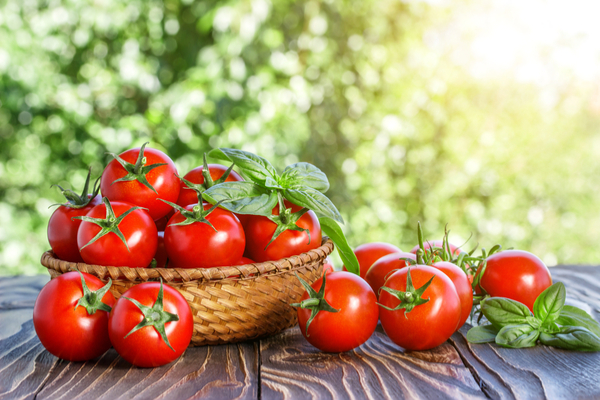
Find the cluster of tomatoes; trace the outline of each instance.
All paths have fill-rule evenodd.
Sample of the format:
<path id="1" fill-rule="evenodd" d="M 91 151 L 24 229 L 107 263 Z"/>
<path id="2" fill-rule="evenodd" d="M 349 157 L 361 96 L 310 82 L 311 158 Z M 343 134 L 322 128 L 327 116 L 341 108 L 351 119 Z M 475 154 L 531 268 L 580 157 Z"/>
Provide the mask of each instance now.
<path id="1" fill-rule="evenodd" d="M 425 350 L 433 348 L 443 343 L 466 322 L 477 304 L 486 297 L 505 297 L 524 303 L 531 311 L 537 296 L 553 284 L 548 268 L 538 257 L 526 251 L 516 250 L 497 251 L 499 246 L 477 258 L 447 241 L 447 234 L 443 240 L 426 242 L 422 241 L 409 252 L 404 252 L 392 244 L 379 242 L 360 245 L 354 250 L 360 265 L 360 276 L 346 271 L 326 271 L 323 277 L 310 286 L 303 281 L 306 291 L 299 304 L 295 304 L 302 334 L 313 345 L 323 351 L 330 352 L 348 351 L 364 343 L 373 333 L 379 320 L 385 332 L 394 343 L 408 350 Z"/>

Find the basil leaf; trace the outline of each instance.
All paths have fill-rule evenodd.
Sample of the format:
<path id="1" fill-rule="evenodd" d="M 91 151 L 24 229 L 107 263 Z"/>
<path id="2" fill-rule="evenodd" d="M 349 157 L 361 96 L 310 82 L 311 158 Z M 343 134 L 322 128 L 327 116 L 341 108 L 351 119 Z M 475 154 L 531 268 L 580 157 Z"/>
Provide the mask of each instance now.
<path id="1" fill-rule="evenodd" d="M 600 351 L 600 338 L 586 328 L 578 326 L 568 326 L 555 333 L 542 333 L 540 336 L 540 341 L 546 345 L 564 349 L 589 352 Z"/>
<path id="2" fill-rule="evenodd" d="M 207 153 L 208 157 L 222 161 L 226 161 L 230 162 L 231 160 L 222 150 L 217 148 L 218 149 L 213 149 Z"/>
<path id="3" fill-rule="evenodd" d="M 303 162 L 299 162 L 286 167 L 281 177 L 281 180 L 286 188 L 295 189 L 301 189 L 308 187 L 324 193 L 329 189 L 329 183 L 326 175 L 317 167 L 309 163 Z"/>
<path id="4" fill-rule="evenodd" d="M 221 152 L 227 156 L 229 160 L 233 162 L 243 175 L 253 181 L 263 186 L 268 178 L 274 179 L 276 182 L 278 175 L 276 169 L 265 159 L 252 153 L 240 150 L 227 148 L 220 148 Z"/>
<path id="5" fill-rule="evenodd" d="M 466 336 L 467 340 L 471 343 L 487 343 L 494 342 L 498 331 L 493 325 L 482 325 L 480 326 L 476 326 L 472 328 L 468 331 Z"/>
<path id="6" fill-rule="evenodd" d="M 561 282 L 557 282 L 546 289 L 537 297 L 533 308 L 534 316 L 542 322 L 542 324 L 549 324 L 557 319 L 564 305 L 566 297 L 566 290 L 564 284 Z"/>
<path id="7" fill-rule="evenodd" d="M 529 309 L 523 304 L 508 298 L 496 297 L 491 297 L 481 302 L 481 310 L 490 323 L 499 329 L 509 325 L 514 325 L 525 324 L 527 321 L 527 317 L 531 316 Z"/>
<path id="8" fill-rule="evenodd" d="M 358 261 L 354 252 L 348 244 L 346 239 L 338 223 L 333 219 L 326 217 L 321 217 L 319 220 L 322 232 L 332 240 L 337 248 L 340 256 L 347 270 L 357 275 L 360 275 L 360 269 Z"/>
<path id="9" fill-rule="evenodd" d="M 562 309 L 559 316 L 555 322 L 563 326 L 577 326 L 586 328 L 590 331 L 596 335 L 600 337 L 600 324 L 595 320 L 585 311 L 576 307 L 568 305 L 565 305 Z"/>
<path id="10" fill-rule="evenodd" d="M 207 189 L 203 194 L 203 198 L 213 204 L 215 204 L 220 201 L 224 201 L 221 206 L 230 211 L 241 214 L 250 214 L 268 216 L 272 215 L 272 209 L 277 205 L 278 201 L 277 192 L 266 189 L 250 181 L 237 181 L 235 182 L 224 182 Z"/>
<path id="11" fill-rule="evenodd" d="M 322 193 L 314 189 L 306 188 L 305 190 L 289 189 L 284 190 L 284 197 L 296 205 L 307 208 L 313 211 L 320 217 L 328 217 L 342 223 L 344 222 L 339 212 L 333 203 Z"/>
<path id="12" fill-rule="evenodd" d="M 540 335 L 540 332 L 532 327 L 528 324 L 522 324 L 518 325 L 508 325 L 502 328 L 498 333 L 495 340 L 498 345 L 509 348 L 522 348 L 535 346 L 537 340 Z"/>

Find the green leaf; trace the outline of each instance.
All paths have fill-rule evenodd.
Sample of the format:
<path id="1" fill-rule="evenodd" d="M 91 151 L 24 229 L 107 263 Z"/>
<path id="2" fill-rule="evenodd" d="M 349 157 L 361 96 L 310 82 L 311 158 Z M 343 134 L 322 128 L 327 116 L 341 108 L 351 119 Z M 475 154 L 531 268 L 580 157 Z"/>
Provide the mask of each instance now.
<path id="1" fill-rule="evenodd" d="M 265 159 L 252 153 L 240 150 L 227 148 L 221 148 L 222 153 L 226 155 L 230 161 L 234 162 L 237 167 L 244 176 L 257 183 L 264 186 L 268 178 L 274 179 L 276 182 L 278 175 L 276 169 Z"/>
<path id="2" fill-rule="evenodd" d="M 498 331 L 494 326 L 490 324 L 491 325 L 486 325 L 476 326 L 470 329 L 467 334 L 467 340 L 471 343 L 487 343 L 494 342 Z"/>
<path id="3" fill-rule="evenodd" d="M 481 311 L 492 325 L 498 329 L 502 328 L 509 325 L 517 325 L 527 323 L 527 317 L 531 317 L 531 313 L 525 305 L 511 299 L 499 297 L 492 297 L 481 302 Z"/>
<path id="4" fill-rule="evenodd" d="M 586 328 L 590 331 L 596 335 L 600 337 L 600 324 L 595 320 L 585 311 L 576 307 L 568 305 L 565 305 L 560 312 L 559 316 L 555 322 L 560 325 L 565 326 L 577 326 Z"/>
<path id="5" fill-rule="evenodd" d="M 528 324 L 520 324 L 518 325 L 507 325 L 500 330 L 497 335 L 495 341 L 499 346 L 510 348 L 522 348 L 535 346 L 537 340 L 540 335 L 540 332 Z"/>
<path id="6" fill-rule="evenodd" d="M 542 333 L 540 336 L 540 342 L 546 345 L 564 349 L 591 352 L 600 351 L 600 338 L 589 330 L 580 326 L 570 326 L 562 328 L 558 333 Z"/>
<path id="7" fill-rule="evenodd" d="M 225 182 L 214 186 L 206 190 L 203 194 L 203 198 L 213 204 L 223 200 L 222 207 L 230 211 L 241 214 L 250 214 L 268 216 L 272 215 L 272 210 L 277 204 L 278 200 L 277 193 L 272 190 L 266 189 L 250 181 L 238 181 L 236 182 Z"/>
<path id="8" fill-rule="evenodd" d="M 358 275 L 360 274 L 360 267 L 358 261 L 354 252 L 348 244 L 346 239 L 338 223 L 333 219 L 325 217 L 321 217 L 319 220 L 322 232 L 332 240 L 337 248 L 340 256 L 347 270 Z"/>
<path id="9" fill-rule="evenodd" d="M 557 319 L 564 305 L 566 297 L 566 290 L 562 282 L 557 282 L 546 289 L 537 297 L 533 308 L 534 316 L 541 321 L 543 325 L 551 323 Z"/>
<path id="10" fill-rule="evenodd" d="M 217 148 L 218 149 L 212 149 L 212 150 L 208 152 L 208 157 L 218 160 L 223 161 L 231 161 L 231 160 L 222 150 Z"/>
<path id="11" fill-rule="evenodd" d="M 284 197 L 296 205 L 307 208 L 315 212 L 318 217 L 325 217 L 333 219 L 341 223 L 344 223 L 343 219 L 334 204 L 325 195 L 318 191 L 313 189 L 308 188 L 304 190 L 290 189 L 284 190 Z"/>
<path id="12" fill-rule="evenodd" d="M 299 162 L 286 167 L 281 177 L 281 181 L 286 188 L 295 189 L 299 189 L 301 190 L 308 187 L 321 192 L 324 193 L 329 189 L 329 183 L 326 175 L 317 167 L 309 163 L 303 162 Z"/>

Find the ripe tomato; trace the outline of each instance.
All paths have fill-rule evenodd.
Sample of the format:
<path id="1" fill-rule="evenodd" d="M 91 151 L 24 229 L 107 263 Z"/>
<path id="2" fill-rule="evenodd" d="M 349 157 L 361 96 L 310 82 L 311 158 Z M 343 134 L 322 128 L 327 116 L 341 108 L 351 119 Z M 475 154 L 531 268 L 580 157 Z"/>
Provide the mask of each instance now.
<path id="1" fill-rule="evenodd" d="M 425 249 L 429 249 L 432 247 L 440 247 L 440 249 L 443 245 L 443 241 L 441 240 L 434 240 L 432 241 L 424 241 L 424 245 Z M 454 256 L 455 255 L 459 255 L 462 251 L 459 247 L 451 243 L 449 243 L 449 245 L 450 249 Z M 417 244 L 410 252 L 414 254 L 416 254 L 419 248 L 421 248 Z"/>
<path id="2" fill-rule="evenodd" d="M 371 243 L 366 243 L 358 246 L 354 251 L 360 266 L 360 276 L 364 279 L 369 269 L 377 260 L 386 255 L 393 253 L 402 252 L 399 248 L 391 244 L 383 242 L 373 242 Z M 343 270 L 348 271 L 344 265 Z"/>
<path id="3" fill-rule="evenodd" d="M 96 297 L 97 302 L 91 304 L 90 314 L 84 305 L 77 305 L 84 295 L 81 276 L 78 272 L 73 271 L 61 275 L 53 279 L 43 287 L 35 303 L 33 314 L 34 327 L 39 338 L 44 347 L 52 354 L 63 359 L 76 362 L 90 360 L 101 355 L 112 346 L 108 336 L 108 311 L 115 303 L 115 298 L 107 288 L 103 295 L 99 292 L 100 298 Z M 87 273 L 82 273 L 88 288 L 92 291 L 99 291 L 106 285 L 99 279 Z M 104 303 L 103 309 L 94 310 L 100 302 Z M 93 300 L 88 298 L 88 304 Z"/>
<path id="4" fill-rule="evenodd" d="M 164 216 L 154 221 L 158 231 L 164 231 L 168 222 L 170 218 L 174 215 L 175 211 L 173 208 L 171 211 Z"/>
<path id="5" fill-rule="evenodd" d="M 78 208 L 66 205 L 60 205 L 53 213 L 49 220 L 47 232 L 49 242 L 53 252 L 60 259 L 72 262 L 83 262 L 83 258 L 81 257 L 77 243 L 77 232 L 82 221 L 79 219 L 72 219 L 73 217 L 84 216 L 94 207 L 102 202 L 101 197 L 97 195 L 86 205 Z"/>
<path id="6" fill-rule="evenodd" d="M 77 235 L 77 242 L 81 256 L 86 263 L 108 266 L 126 266 L 136 268 L 143 268 L 149 265 L 156 252 L 158 236 L 155 223 L 146 211 L 124 202 L 114 202 L 110 203 L 104 198 L 104 204 L 97 205 L 84 216 Z M 120 231 L 125 239 L 127 247 L 117 233 L 109 232 L 94 241 L 102 229 L 97 223 L 107 224 L 109 220 L 113 220 L 111 229 Z M 89 221 L 96 220 L 95 224 Z"/>
<path id="7" fill-rule="evenodd" d="M 256 262 L 246 257 L 241 257 L 238 261 L 231 264 L 231 266 L 239 266 L 243 265 L 252 264 Z"/>
<path id="8" fill-rule="evenodd" d="M 520 250 L 506 250 L 494 254 L 487 258 L 487 266 L 479 284 L 490 296 L 497 297 L 506 297 L 515 300 L 524 304 L 533 312 L 533 306 L 536 299 L 545 289 L 552 285 L 552 279 L 549 271 L 545 264 L 535 255 L 526 251 Z M 481 294 L 481 288 L 475 287 L 476 294 Z M 477 270 L 476 275 L 480 273 L 481 267 Z"/>
<path id="9" fill-rule="evenodd" d="M 165 268 L 167 264 L 168 257 L 164 241 L 164 231 L 159 231 L 158 234 L 157 248 L 156 252 L 154 256 L 154 260 L 156 261 L 156 265 L 153 267 L 160 268 Z"/>
<path id="10" fill-rule="evenodd" d="M 323 272 L 328 275 L 333 272 L 335 272 L 334 266 L 329 257 L 328 256 L 325 260 L 323 267 Z"/>
<path id="11" fill-rule="evenodd" d="M 101 177 L 101 194 L 113 201 L 122 201 L 131 203 L 137 206 L 147 208 L 153 220 L 159 219 L 171 211 L 173 207 L 157 199 L 162 199 L 172 202 L 177 201 L 180 189 L 180 183 L 174 163 L 166 154 L 159 150 L 145 147 L 145 143 L 141 148 L 136 148 L 128 150 L 115 157 L 106 167 Z M 166 164 L 153 168 L 151 167 L 158 164 Z M 126 167 L 119 161 L 117 157 L 122 160 Z M 120 179 L 128 179 L 121 182 Z M 141 153 L 143 159 L 139 158 Z"/>
<path id="12" fill-rule="evenodd" d="M 401 292 L 412 292 L 411 299 L 404 302 L 405 307 L 395 310 L 391 310 L 381 307 L 380 312 L 380 319 L 383 329 L 393 342 L 408 350 L 426 350 L 436 347 L 444 342 L 455 332 L 461 316 L 461 303 L 454 285 L 448 276 L 439 270 L 429 266 L 417 265 L 409 268 L 404 268 L 391 275 L 386 281 L 380 293 L 379 301 L 381 305 L 392 309 L 400 305 L 400 300 L 386 290 L 395 290 Z M 412 279 L 412 283 L 408 279 L 409 274 Z M 419 301 L 419 299 L 428 300 L 425 302 Z M 426 286 L 429 280 L 431 284 Z"/>
<path id="13" fill-rule="evenodd" d="M 197 204 L 198 200 L 196 192 L 188 187 L 182 180 L 180 183 L 180 189 L 179 196 L 176 202 L 180 206 L 184 207 L 191 204 Z M 205 180 L 202 173 L 204 168 L 203 166 L 199 166 L 188 172 L 183 178 L 195 184 L 205 184 Z M 218 164 L 208 164 L 208 168 L 212 179 L 214 181 L 218 180 L 227 171 L 228 167 Z M 243 178 L 236 172 L 232 170 L 229 175 L 225 180 L 226 182 L 235 181 L 243 181 Z M 211 186 L 206 185 L 206 189 Z"/>
<path id="14" fill-rule="evenodd" d="M 413 253 L 397 252 L 382 257 L 379 259 L 371 266 L 366 274 L 366 280 L 373 290 L 375 294 L 379 297 L 379 290 L 384 284 L 386 280 L 391 274 L 392 271 L 401 269 L 407 266 L 406 261 L 401 258 L 408 258 L 416 261 L 416 257 Z"/>
<path id="15" fill-rule="evenodd" d="M 313 312 L 311 308 L 297 308 L 298 321 L 302 334 L 312 345 L 325 352 L 344 352 L 359 346 L 368 340 L 376 328 L 379 314 L 375 295 L 370 287 L 363 279 L 352 273 L 343 271 L 339 271 L 325 276 L 311 285 L 312 291 L 319 292 L 324 282 L 325 286 L 322 297 L 330 307 L 340 311 L 332 312 L 323 310 L 318 312 L 307 329 L 306 325 Z M 302 297 L 300 305 L 314 302 L 307 290 Z"/>
<path id="16" fill-rule="evenodd" d="M 465 272 L 453 263 L 446 261 L 440 261 L 431 265 L 435 268 L 438 269 L 444 273 L 450 278 L 454 285 L 461 302 L 461 317 L 458 325 L 457 330 L 464 324 L 469 317 L 473 306 L 473 291 L 468 278 Z"/>
<path id="17" fill-rule="evenodd" d="M 287 230 L 280 234 L 273 242 L 269 244 L 274 233 L 278 225 L 264 216 L 249 215 L 245 224 L 246 240 L 246 247 L 244 255 L 258 262 L 262 262 L 272 260 L 277 260 L 306 252 L 313 249 L 318 248 L 321 244 L 322 237 L 320 224 L 316 215 L 311 209 L 297 221 L 297 225 L 301 228 L 310 230 L 310 237 L 305 231 L 299 231 Z M 299 211 L 302 207 L 293 204 L 286 201 L 286 207 L 291 208 L 293 213 Z M 279 215 L 279 207 L 275 206 L 272 212 L 273 215 Z"/>
<path id="18" fill-rule="evenodd" d="M 175 225 L 186 220 L 186 216 L 179 211 L 170 219 L 165 230 L 164 240 L 170 264 L 170 267 L 185 268 L 206 268 L 231 265 L 242 258 L 246 242 L 244 231 L 237 217 L 227 210 L 216 208 L 204 217 L 213 227 L 204 222 L 199 222 L 202 217 L 198 204 L 185 206 L 185 210 L 191 215 L 197 212 L 198 218 L 193 223 L 185 225 Z M 213 207 L 208 203 L 203 203 L 204 211 Z"/>
<path id="19" fill-rule="evenodd" d="M 190 307 L 185 299 L 177 290 L 160 282 L 145 282 L 132 287 L 120 297 L 110 314 L 108 324 L 108 331 L 112 344 L 119 355 L 129 362 L 139 367 L 157 367 L 171 362 L 181 356 L 190 343 L 193 332 L 193 318 Z M 136 330 L 139 324 L 143 326 Z M 164 334 L 164 340 L 161 330 Z"/>

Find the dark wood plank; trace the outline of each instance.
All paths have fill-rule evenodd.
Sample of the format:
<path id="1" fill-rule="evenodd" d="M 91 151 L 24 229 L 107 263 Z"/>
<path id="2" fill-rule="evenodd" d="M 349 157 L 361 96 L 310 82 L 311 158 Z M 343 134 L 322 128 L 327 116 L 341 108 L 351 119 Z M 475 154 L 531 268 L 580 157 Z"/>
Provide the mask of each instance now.
<path id="1" fill-rule="evenodd" d="M 391 342 L 379 326 L 368 342 L 353 351 L 337 354 L 323 353 L 313 347 L 302 337 L 299 328 L 290 329 L 277 336 L 261 341 L 261 399 L 300 399 L 307 398 L 330 399 L 401 399 L 486 398 L 469 371 L 463 364 L 456 350 L 447 343 L 431 351 L 419 352 L 407 352 Z"/>
<path id="2" fill-rule="evenodd" d="M 484 392 L 491 398 L 516 399 L 548 399 L 567 398 L 571 399 L 600 398 L 600 353 L 584 353 L 562 350 L 540 345 L 530 349 L 505 349 L 492 344 L 469 344 L 465 338 L 468 327 L 464 327 L 449 340 L 457 349 L 465 362 L 481 385 Z M 583 308 L 598 320 L 600 313 L 600 268 L 562 266 L 551 269 L 554 282 L 561 281 L 567 286 L 567 303 Z"/>

